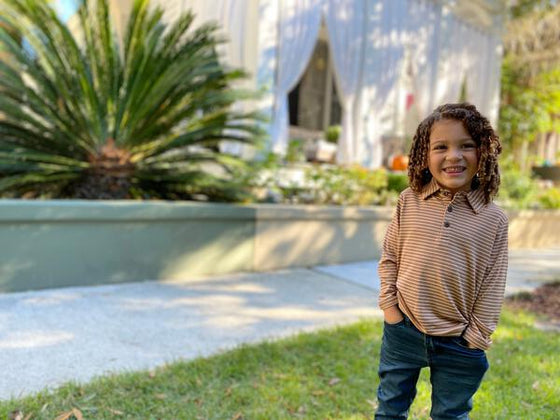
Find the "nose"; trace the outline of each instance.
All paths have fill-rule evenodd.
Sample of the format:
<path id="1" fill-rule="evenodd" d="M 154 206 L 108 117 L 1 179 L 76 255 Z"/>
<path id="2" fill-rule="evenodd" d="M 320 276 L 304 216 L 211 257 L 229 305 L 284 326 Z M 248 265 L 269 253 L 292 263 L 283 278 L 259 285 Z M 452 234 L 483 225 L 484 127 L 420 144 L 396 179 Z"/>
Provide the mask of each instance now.
<path id="1" fill-rule="evenodd" d="M 451 148 L 448 153 L 447 155 L 447 159 L 453 161 L 457 161 L 462 159 L 463 155 L 461 149 L 457 148 Z"/>

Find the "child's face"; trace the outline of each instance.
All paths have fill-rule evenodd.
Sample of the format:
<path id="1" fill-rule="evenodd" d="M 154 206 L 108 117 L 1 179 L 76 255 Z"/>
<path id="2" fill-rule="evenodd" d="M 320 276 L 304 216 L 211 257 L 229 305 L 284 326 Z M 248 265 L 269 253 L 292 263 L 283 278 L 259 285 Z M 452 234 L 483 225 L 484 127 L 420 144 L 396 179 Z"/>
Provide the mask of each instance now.
<path id="1" fill-rule="evenodd" d="M 459 191 L 469 191 L 472 179 L 477 172 L 478 168 L 478 149 L 475 141 L 473 140 L 461 121 L 447 119 L 435 122 L 432 127 L 430 137 L 430 142 L 428 156 L 428 169 L 440 186 L 451 191 L 454 194 Z"/>

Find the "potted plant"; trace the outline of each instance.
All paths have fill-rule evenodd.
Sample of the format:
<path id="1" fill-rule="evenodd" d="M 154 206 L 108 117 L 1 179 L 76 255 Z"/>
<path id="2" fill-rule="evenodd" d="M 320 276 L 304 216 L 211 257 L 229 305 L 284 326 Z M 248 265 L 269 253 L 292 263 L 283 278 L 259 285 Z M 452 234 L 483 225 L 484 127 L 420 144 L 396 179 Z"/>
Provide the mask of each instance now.
<path id="1" fill-rule="evenodd" d="M 319 162 L 333 162 L 335 161 L 338 144 L 337 144 L 341 131 L 341 127 L 336 125 L 337 126 L 331 126 L 326 129 L 324 134 L 324 138 L 318 138 L 313 140 L 306 145 L 305 153 L 307 160 Z"/>

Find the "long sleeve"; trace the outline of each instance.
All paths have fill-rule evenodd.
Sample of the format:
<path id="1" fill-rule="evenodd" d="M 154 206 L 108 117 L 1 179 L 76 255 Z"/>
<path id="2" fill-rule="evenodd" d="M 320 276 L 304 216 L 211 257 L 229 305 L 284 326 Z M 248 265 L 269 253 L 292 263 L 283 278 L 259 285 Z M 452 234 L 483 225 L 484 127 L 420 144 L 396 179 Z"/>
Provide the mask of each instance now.
<path id="1" fill-rule="evenodd" d="M 464 332 L 464 338 L 471 344 L 478 348 L 485 350 L 489 348 L 492 343 L 490 336 L 495 330 L 497 326 L 501 309 L 503 302 L 506 282 L 508 262 L 508 223 L 506 218 L 498 228 L 496 238 L 493 246 L 492 253 L 488 270 L 475 301 L 469 324 Z"/>
<path id="2" fill-rule="evenodd" d="M 387 230 L 384 241 L 382 255 L 378 268 L 378 272 L 380 279 L 380 284 L 379 307 L 383 310 L 398 304 L 396 284 L 398 272 L 398 251 L 400 218 L 403 200 L 402 193 L 398 201 L 396 210 L 394 214 L 391 222 Z"/>

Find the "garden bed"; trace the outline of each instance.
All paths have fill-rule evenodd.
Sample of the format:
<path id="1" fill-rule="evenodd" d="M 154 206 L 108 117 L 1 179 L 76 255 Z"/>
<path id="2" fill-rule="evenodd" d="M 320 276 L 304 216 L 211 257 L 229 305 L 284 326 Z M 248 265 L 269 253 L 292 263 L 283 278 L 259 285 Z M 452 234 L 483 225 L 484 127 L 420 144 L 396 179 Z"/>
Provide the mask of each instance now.
<path id="1" fill-rule="evenodd" d="M 560 280 L 553 283 L 545 284 L 539 287 L 532 292 L 523 292 L 508 298 L 506 302 L 513 309 L 520 309 L 529 311 L 545 317 L 553 323 L 560 325 Z"/>

